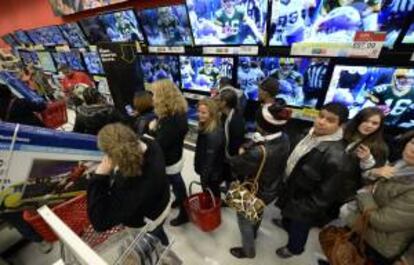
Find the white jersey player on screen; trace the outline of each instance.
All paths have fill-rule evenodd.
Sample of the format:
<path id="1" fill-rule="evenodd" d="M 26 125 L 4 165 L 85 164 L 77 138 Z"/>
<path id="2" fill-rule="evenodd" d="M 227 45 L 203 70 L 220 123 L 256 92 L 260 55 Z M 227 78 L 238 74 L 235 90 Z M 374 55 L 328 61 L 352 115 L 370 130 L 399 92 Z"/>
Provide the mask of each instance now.
<path id="1" fill-rule="evenodd" d="M 274 33 L 272 38 L 269 43 L 272 45 L 289 45 L 295 42 L 298 42 L 303 40 L 305 36 L 306 22 L 306 17 L 303 16 L 303 12 L 311 7 L 316 6 L 315 0 L 273 0 L 272 11 L 272 15 L 273 13 L 271 24 L 274 29 Z"/>
<path id="2" fill-rule="evenodd" d="M 240 64 L 237 75 L 238 75 L 238 81 L 243 92 L 247 98 L 253 100 L 257 100 L 258 96 L 258 85 L 260 81 L 264 79 L 265 75 L 259 67 L 255 68 L 251 67 L 250 58 L 244 57 L 240 58 Z"/>

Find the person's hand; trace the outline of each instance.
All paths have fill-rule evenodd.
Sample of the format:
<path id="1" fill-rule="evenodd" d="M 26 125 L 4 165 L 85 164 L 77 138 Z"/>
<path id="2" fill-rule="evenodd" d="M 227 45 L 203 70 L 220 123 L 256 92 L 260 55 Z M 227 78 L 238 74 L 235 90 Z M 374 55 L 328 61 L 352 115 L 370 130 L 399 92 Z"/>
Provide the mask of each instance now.
<path id="1" fill-rule="evenodd" d="M 360 144 L 355 151 L 356 154 L 359 159 L 363 161 L 368 160 L 371 155 L 370 149 L 365 145 L 361 144 Z"/>
<path id="2" fill-rule="evenodd" d="M 156 119 L 152 120 L 149 124 L 149 130 L 154 131 L 155 131 L 157 127 L 157 123 L 158 123 Z"/>
<path id="3" fill-rule="evenodd" d="M 238 152 L 240 156 L 241 155 L 244 154 L 246 152 L 244 148 L 242 147 L 240 147 Z"/>
<path id="4" fill-rule="evenodd" d="M 101 175 L 108 175 L 112 170 L 113 169 L 113 165 L 111 159 L 106 155 L 105 155 L 102 160 L 101 162 L 96 169 L 95 173 Z"/>
<path id="5" fill-rule="evenodd" d="M 372 174 L 377 177 L 391 178 L 395 173 L 395 168 L 391 166 L 387 165 L 379 168 L 372 169 Z"/>

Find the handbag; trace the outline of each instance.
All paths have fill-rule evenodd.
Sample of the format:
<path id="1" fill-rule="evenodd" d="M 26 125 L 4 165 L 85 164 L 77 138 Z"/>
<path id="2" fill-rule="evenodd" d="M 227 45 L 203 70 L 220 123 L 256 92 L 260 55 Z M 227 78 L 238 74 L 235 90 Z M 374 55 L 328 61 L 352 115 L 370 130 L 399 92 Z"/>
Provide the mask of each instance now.
<path id="1" fill-rule="evenodd" d="M 319 235 L 319 239 L 321 247 L 328 260 L 331 265 L 364 265 L 368 263 L 368 260 L 365 254 L 365 249 L 364 240 L 369 221 L 369 215 L 370 211 L 366 211 L 362 213 L 353 226 L 353 227 L 350 231 L 348 228 L 342 227 L 328 226 L 322 229 Z"/>
<path id="2" fill-rule="evenodd" d="M 226 195 L 225 201 L 228 206 L 233 209 L 238 213 L 244 216 L 245 218 L 254 223 L 258 223 L 261 219 L 263 214 L 264 209 L 266 205 L 263 200 L 257 197 L 256 195 L 258 191 L 258 181 L 262 173 L 267 156 L 265 147 L 261 144 L 259 147 L 262 154 L 262 159 L 259 168 L 255 177 L 252 181 L 248 180 L 242 183 L 238 182 L 233 182 L 230 187 Z"/>

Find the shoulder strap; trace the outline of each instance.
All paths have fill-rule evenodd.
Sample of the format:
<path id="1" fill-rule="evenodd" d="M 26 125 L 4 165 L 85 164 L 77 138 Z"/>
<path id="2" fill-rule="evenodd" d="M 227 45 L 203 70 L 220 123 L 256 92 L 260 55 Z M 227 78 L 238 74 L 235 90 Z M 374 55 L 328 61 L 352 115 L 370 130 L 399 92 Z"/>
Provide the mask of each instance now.
<path id="1" fill-rule="evenodd" d="M 4 119 L 5 121 L 9 121 L 11 110 L 13 106 L 16 99 L 17 98 L 12 98 L 8 105 L 6 112 L 5 118 Z"/>
<path id="2" fill-rule="evenodd" d="M 262 157 L 260 165 L 256 175 L 254 179 L 254 184 L 256 185 L 262 173 L 267 157 L 266 149 L 264 145 L 259 145 L 259 148 L 262 154 Z"/>

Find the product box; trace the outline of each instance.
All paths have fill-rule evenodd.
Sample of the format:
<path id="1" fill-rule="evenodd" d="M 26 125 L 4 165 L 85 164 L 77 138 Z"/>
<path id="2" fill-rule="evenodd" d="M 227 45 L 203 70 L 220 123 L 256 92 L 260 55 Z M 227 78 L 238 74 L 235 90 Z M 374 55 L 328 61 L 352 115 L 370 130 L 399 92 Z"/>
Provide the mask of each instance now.
<path id="1" fill-rule="evenodd" d="M 62 201 L 85 192 L 87 183 L 86 176 L 95 169 L 103 154 L 98 150 L 95 136 L 53 130 L 9 123 L 0 123 L 0 211 L 12 211 L 35 207 L 46 204 Z"/>

